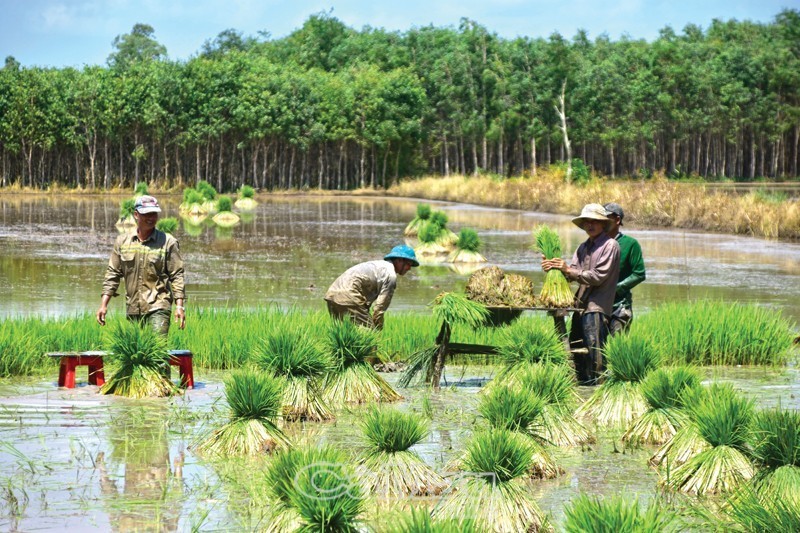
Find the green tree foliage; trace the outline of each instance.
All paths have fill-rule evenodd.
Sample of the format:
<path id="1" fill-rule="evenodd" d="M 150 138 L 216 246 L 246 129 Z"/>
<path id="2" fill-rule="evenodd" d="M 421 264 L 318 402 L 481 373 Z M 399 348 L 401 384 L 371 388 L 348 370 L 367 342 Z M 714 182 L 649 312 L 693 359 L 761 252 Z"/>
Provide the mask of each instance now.
<path id="1" fill-rule="evenodd" d="M 800 11 L 789 8 L 768 23 L 715 20 L 706 30 L 690 24 L 679 33 L 666 26 L 652 42 L 627 38 L 612 42 L 605 34 L 592 40 L 582 31 L 569 40 L 554 32 L 549 38 L 503 38 L 468 18 L 454 28 L 417 27 L 401 33 L 372 28 L 352 29 L 326 11 L 310 16 L 298 30 L 280 39 L 246 37 L 234 29 L 224 30 L 187 61 L 169 61 L 151 26 L 140 23 L 114 40 L 107 66 L 55 69 L 24 66 L 9 56 L 0 72 L 0 183 L 44 187 L 52 183 L 90 188 L 128 187 L 140 182 L 170 186 L 208 182 L 221 192 L 234 192 L 245 184 L 261 190 L 296 188 L 350 189 L 363 186 L 388 187 L 401 176 L 485 172 L 502 177 L 536 172 L 537 167 L 563 163 L 567 157 L 556 107 L 565 82 L 565 110 L 574 168 L 586 179 L 593 172 L 606 175 L 650 175 L 660 170 L 674 176 L 745 179 L 798 177 L 800 143 Z"/>

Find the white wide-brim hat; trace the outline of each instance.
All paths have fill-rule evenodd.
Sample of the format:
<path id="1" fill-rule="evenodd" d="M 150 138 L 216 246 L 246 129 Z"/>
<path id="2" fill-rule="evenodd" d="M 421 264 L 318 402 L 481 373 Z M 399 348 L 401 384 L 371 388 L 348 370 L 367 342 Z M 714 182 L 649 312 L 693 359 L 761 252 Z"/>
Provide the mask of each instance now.
<path id="1" fill-rule="evenodd" d="M 595 203 L 584 205 L 580 215 L 572 219 L 572 222 L 583 230 L 583 223 L 587 220 L 595 220 L 603 222 L 606 229 L 611 221 L 607 215 L 608 213 L 602 205 Z"/>

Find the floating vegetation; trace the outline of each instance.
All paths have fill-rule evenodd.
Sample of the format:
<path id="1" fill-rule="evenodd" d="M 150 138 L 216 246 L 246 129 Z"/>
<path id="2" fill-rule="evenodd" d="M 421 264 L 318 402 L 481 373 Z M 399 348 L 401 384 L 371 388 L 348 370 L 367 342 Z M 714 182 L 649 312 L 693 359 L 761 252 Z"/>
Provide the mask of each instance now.
<path id="1" fill-rule="evenodd" d="M 477 263 L 486 262 L 486 258 L 480 253 L 481 243 L 476 231 L 468 228 L 462 228 L 458 236 L 458 240 L 456 244 L 456 249 L 448 255 L 447 262 L 453 263 L 456 262 L 465 263 Z"/>
<path id="2" fill-rule="evenodd" d="M 333 419 L 334 415 L 323 398 L 323 386 L 326 373 L 331 369 L 332 363 L 329 357 L 312 341 L 308 330 L 300 327 L 286 327 L 276 331 L 266 337 L 257 351 L 256 362 L 260 368 L 286 380 L 282 411 L 284 418 L 291 421 L 298 420 L 320 421 Z"/>
<path id="3" fill-rule="evenodd" d="M 167 344 L 165 339 L 148 326 L 140 327 L 137 323 L 125 321 L 113 324 L 106 344 L 107 358 L 110 369 L 110 376 L 99 390 L 103 394 L 110 394 L 135 398 L 162 397 L 174 394 L 178 390 L 168 377 L 170 370 Z"/>
<path id="4" fill-rule="evenodd" d="M 589 399 L 578 408 L 577 415 L 586 416 L 596 421 L 601 427 L 613 427 L 625 429 L 648 410 L 648 405 L 641 389 L 641 382 L 650 372 L 658 367 L 662 359 L 661 353 L 654 343 L 644 336 L 632 332 L 625 335 L 617 335 L 610 338 L 605 346 L 605 357 L 608 368 L 604 383 L 598 387 Z"/>
<path id="5" fill-rule="evenodd" d="M 793 345 L 793 327 L 779 310 L 762 306 L 718 301 L 700 301 L 689 303 L 672 303 L 660 305 L 651 312 L 634 321 L 631 330 L 657 340 L 670 364 L 721 365 L 782 365 L 788 361 Z"/>
<path id="6" fill-rule="evenodd" d="M 287 446 L 289 441 L 277 425 L 277 420 L 281 417 L 284 392 L 282 380 L 266 373 L 249 369 L 239 369 L 231 372 L 225 379 L 225 395 L 231 412 L 229 422 L 217 429 L 204 441 L 197 446 L 198 453 L 221 456 L 253 456 Z"/>
<path id="7" fill-rule="evenodd" d="M 648 405 L 648 410 L 630 426 L 621 439 L 625 442 L 631 442 L 645 444 L 662 444 L 674 436 L 678 429 L 687 424 L 688 418 L 683 408 L 684 389 L 700 387 L 701 377 L 699 369 L 691 367 L 681 366 L 673 367 L 659 368 L 651 372 L 642 380 L 640 389 Z"/>
<path id="8" fill-rule="evenodd" d="M 178 219 L 174 217 L 166 217 L 158 220 L 156 224 L 156 229 L 168 234 L 173 234 L 177 229 L 179 225 Z"/>
<path id="9" fill-rule="evenodd" d="M 404 236 L 414 237 L 417 236 L 421 225 L 429 220 L 431 215 L 431 207 L 427 204 L 417 204 L 416 209 L 416 215 L 409 223 L 404 230 Z"/>
<path id="10" fill-rule="evenodd" d="M 414 452 L 408 449 L 422 441 L 429 433 L 429 422 L 423 416 L 386 407 L 378 408 L 374 407 L 365 414 L 361 423 L 367 448 L 360 460 L 362 477 L 369 492 L 381 498 L 393 498 L 415 496 L 431 496 L 440 494 L 447 486 L 445 480 L 430 467 Z"/>
<path id="11" fill-rule="evenodd" d="M 604 498 L 582 494 L 571 501 L 569 506 L 565 508 L 564 530 L 569 533 L 583 533 L 587 532 L 602 533 L 640 533 L 647 532 L 678 531 L 676 516 L 674 512 L 669 510 L 656 502 L 651 504 L 646 510 L 642 509 L 637 499 L 623 496 L 612 496 Z"/>
<path id="12" fill-rule="evenodd" d="M 326 342 L 326 348 L 332 359 L 333 369 L 328 375 L 325 383 L 324 396 L 330 406 L 337 407 L 346 404 L 359 404 L 373 402 L 393 402 L 403 398 L 369 365 L 368 358 L 377 356 L 378 340 L 378 333 L 374 330 L 356 325 L 348 320 L 332 320 L 330 325 Z"/>
<path id="13" fill-rule="evenodd" d="M 729 384 L 714 384 L 698 393 L 687 392 L 685 403 L 690 420 L 700 436 L 709 447 L 670 472 L 669 478 L 664 482 L 672 489 L 700 495 L 730 492 L 754 476 L 754 468 L 747 456 L 753 415 L 753 401 L 740 396 Z"/>
<path id="14" fill-rule="evenodd" d="M 238 194 L 238 198 L 235 203 L 235 206 L 242 211 L 251 211 L 257 207 L 258 203 L 255 199 L 255 189 L 248 185 L 242 185 L 239 190 Z"/>
<path id="15" fill-rule="evenodd" d="M 433 511 L 433 518 L 437 520 L 458 520 L 467 516 L 473 519 L 480 530 L 504 533 L 516 533 L 526 531 L 547 531 L 551 529 L 530 491 L 521 480 L 530 470 L 533 452 L 530 439 L 518 433 L 500 429 L 493 429 L 474 434 L 467 447 L 462 466 L 471 475 L 463 476 L 456 487 Z"/>
<path id="16" fill-rule="evenodd" d="M 547 307 L 560 308 L 566 308 L 574 306 L 574 297 L 570 288 L 569 282 L 560 270 L 552 269 L 545 273 L 545 279 L 539 297 L 540 304 Z M 534 249 L 542 254 L 546 260 L 561 258 L 562 250 L 560 238 L 556 232 L 546 225 L 541 225 L 534 229 Z"/>

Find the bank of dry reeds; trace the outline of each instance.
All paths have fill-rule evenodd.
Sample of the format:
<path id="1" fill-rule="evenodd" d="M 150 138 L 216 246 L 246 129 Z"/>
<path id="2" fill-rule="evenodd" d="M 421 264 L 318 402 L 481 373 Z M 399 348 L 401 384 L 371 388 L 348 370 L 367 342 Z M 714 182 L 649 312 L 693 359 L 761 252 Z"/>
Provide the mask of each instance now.
<path id="1" fill-rule="evenodd" d="M 596 178 L 585 184 L 567 184 L 562 171 L 544 169 L 535 177 L 502 179 L 480 176 L 427 177 L 403 181 L 389 189 L 389 194 L 401 196 L 479 204 L 489 206 L 573 215 L 579 213 L 583 205 L 590 203 L 614 201 L 626 207 L 626 222 L 640 226 L 685 228 L 772 238 L 800 238 L 800 202 L 771 197 L 759 191 L 742 194 L 733 194 L 720 190 L 713 190 L 705 184 L 669 181 L 662 174 L 648 180 L 615 180 Z"/>

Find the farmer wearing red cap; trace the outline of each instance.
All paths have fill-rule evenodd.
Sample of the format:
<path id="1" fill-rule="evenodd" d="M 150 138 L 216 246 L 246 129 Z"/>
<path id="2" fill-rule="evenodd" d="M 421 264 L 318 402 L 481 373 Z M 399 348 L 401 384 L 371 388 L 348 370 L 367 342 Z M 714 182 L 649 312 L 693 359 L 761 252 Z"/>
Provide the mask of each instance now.
<path id="1" fill-rule="evenodd" d="M 134 216 L 137 226 L 134 233 L 118 236 L 110 257 L 103 285 L 101 303 L 96 315 L 99 325 L 105 325 L 108 304 L 111 298 L 116 295 L 121 279 L 125 280 L 127 315 L 128 319 L 148 324 L 157 332 L 166 336 L 169 328 L 172 303 L 176 304 L 175 317 L 181 329 L 185 328 L 184 291 L 184 266 L 177 239 L 155 228 L 161 209 L 155 197 L 144 195 L 135 201 Z"/>
<path id="2" fill-rule="evenodd" d="M 355 324 L 382 330 L 384 322 L 384 314 L 390 305 L 397 281 L 397 275 L 403 276 L 413 267 L 419 266 L 414 250 L 408 245 L 397 245 L 381 260 L 370 261 L 358 264 L 350 268 L 338 277 L 329 288 L 324 298 L 331 316 L 336 319 L 342 319 L 347 314 Z"/>
<path id="3" fill-rule="evenodd" d="M 554 269 L 561 270 L 569 281 L 578 281 L 579 287 L 575 296 L 577 306 L 582 310 L 573 314 L 570 336 L 570 344 L 581 342 L 588 350 L 588 356 L 576 355 L 575 364 L 580 384 L 593 385 L 599 382 L 605 367 L 602 352 L 608 333 L 608 322 L 612 312 L 616 286 L 620 268 L 620 251 L 619 244 L 607 234 L 613 222 L 608 218 L 606 209 L 601 204 L 587 204 L 578 217 L 573 218 L 572 222 L 586 232 L 588 239 L 579 246 L 569 264 L 561 258 L 541 261 L 544 272 Z"/>

